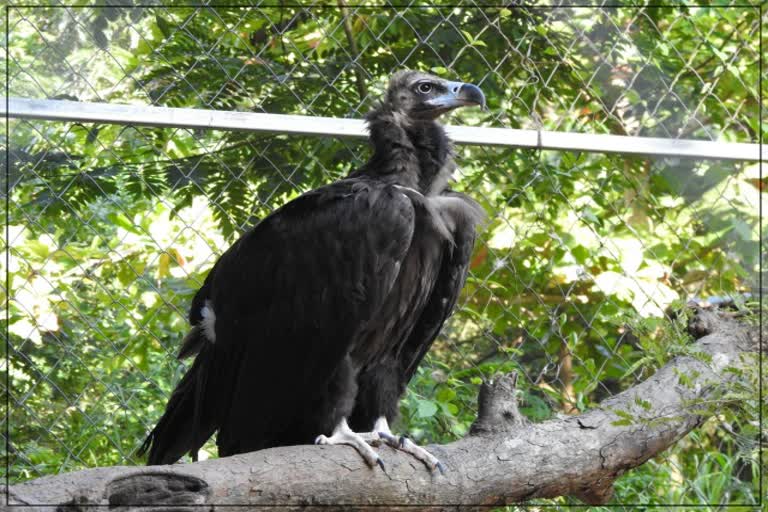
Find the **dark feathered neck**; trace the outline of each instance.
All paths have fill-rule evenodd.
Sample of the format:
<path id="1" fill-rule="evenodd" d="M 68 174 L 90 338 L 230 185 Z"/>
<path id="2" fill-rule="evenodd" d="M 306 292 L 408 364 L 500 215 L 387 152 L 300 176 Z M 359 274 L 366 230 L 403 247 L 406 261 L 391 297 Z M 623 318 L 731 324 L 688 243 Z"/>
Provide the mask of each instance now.
<path id="1" fill-rule="evenodd" d="M 435 188 L 443 188 L 453 165 L 451 144 L 442 126 L 434 120 L 418 120 L 409 118 L 383 105 L 366 115 L 370 134 L 370 140 L 373 146 L 373 154 L 368 162 L 354 175 L 367 174 L 392 183 L 416 189 L 425 194 L 435 193 Z"/>

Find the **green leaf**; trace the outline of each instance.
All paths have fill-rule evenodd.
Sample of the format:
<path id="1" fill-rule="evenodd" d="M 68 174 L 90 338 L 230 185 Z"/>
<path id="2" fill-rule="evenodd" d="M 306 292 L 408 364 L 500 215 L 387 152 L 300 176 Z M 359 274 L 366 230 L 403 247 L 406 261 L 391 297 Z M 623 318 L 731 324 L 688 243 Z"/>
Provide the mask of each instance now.
<path id="1" fill-rule="evenodd" d="M 440 403 L 440 407 L 445 415 L 454 416 L 458 415 L 459 409 L 455 404 L 451 403 Z"/>
<path id="2" fill-rule="evenodd" d="M 436 392 L 435 398 L 440 402 L 449 402 L 453 400 L 456 396 L 456 391 L 448 387 L 441 387 L 437 393 Z"/>
<path id="3" fill-rule="evenodd" d="M 651 402 L 644 400 L 639 397 L 636 397 L 634 401 L 635 403 L 641 407 L 646 410 L 650 410 L 652 406 Z"/>
<path id="4" fill-rule="evenodd" d="M 165 38 L 170 38 L 173 33 L 173 26 L 164 18 L 162 16 L 156 15 L 156 18 L 155 18 L 157 26 L 162 33 Z"/>
<path id="5" fill-rule="evenodd" d="M 126 216 L 121 213 L 117 212 L 111 212 L 107 214 L 107 219 L 116 225 L 126 230 L 135 234 L 140 234 L 140 232 L 137 228 L 134 223 L 129 220 Z"/>
<path id="6" fill-rule="evenodd" d="M 633 374 L 636 370 L 642 366 L 646 365 L 653 362 L 653 357 L 649 356 L 645 356 L 640 359 L 631 365 L 624 373 L 621 377 L 622 380 Z"/>
<path id="7" fill-rule="evenodd" d="M 622 418 L 634 421 L 635 419 L 634 415 L 633 415 L 627 411 L 619 409 L 612 409 L 612 412 L 618 416 Z"/>
<path id="8" fill-rule="evenodd" d="M 43 259 L 47 257 L 49 253 L 49 247 L 45 244 L 39 241 L 40 240 L 30 239 L 25 242 L 24 245 L 25 249 L 27 249 L 33 254 L 37 256 L 41 259 Z"/>
<path id="9" fill-rule="evenodd" d="M 438 406 L 434 402 L 427 400 L 418 400 L 417 413 L 417 417 L 422 418 L 428 418 L 434 416 L 438 409 Z"/>
<path id="10" fill-rule="evenodd" d="M 580 264 L 584 264 L 590 256 L 590 252 L 582 245 L 578 245 L 570 249 L 571 253 L 576 261 Z"/>

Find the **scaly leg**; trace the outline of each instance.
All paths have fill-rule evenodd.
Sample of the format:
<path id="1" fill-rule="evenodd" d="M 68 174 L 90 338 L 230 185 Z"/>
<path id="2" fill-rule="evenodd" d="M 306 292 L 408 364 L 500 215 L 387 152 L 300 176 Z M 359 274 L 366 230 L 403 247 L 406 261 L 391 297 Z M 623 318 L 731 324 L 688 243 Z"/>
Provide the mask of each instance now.
<path id="1" fill-rule="evenodd" d="M 382 440 L 392 447 L 410 454 L 417 459 L 421 461 L 432 470 L 437 469 L 444 475 L 446 468 L 440 461 L 425 449 L 417 445 L 405 436 L 398 437 L 392 434 L 386 418 L 382 416 L 376 420 L 374 427 L 374 433 Z"/>
<path id="2" fill-rule="evenodd" d="M 318 436 L 315 440 L 315 444 L 330 445 L 347 444 L 355 448 L 361 455 L 369 466 L 373 467 L 378 464 L 384 470 L 385 468 L 383 462 L 377 453 L 368 443 L 375 443 L 378 439 L 374 432 L 370 433 L 359 434 L 352 431 L 347 423 L 346 418 L 342 418 L 330 437 L 323 435 Z"/>

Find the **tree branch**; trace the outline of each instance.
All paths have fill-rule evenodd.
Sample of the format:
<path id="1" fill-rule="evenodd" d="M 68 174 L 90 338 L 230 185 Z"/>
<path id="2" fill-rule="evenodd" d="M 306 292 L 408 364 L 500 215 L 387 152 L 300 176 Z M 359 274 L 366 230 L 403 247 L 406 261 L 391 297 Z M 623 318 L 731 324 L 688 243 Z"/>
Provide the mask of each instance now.
<path id="1" fill-rule="evenodd" d="M 433 473 L 409 456 L 385 446 L 380 448 L 387 465 L 387 472 L 367 467 L 354 448 L 341 446 L 297 446 L 277 448 L 195 463 L 148 467 L 106 467 L 37 479 L 10 487 L 10 504 L 106 504 L 183 509 L 183 505 L 204 504 L 243 505 L 245 509 L 266 510 L 278 505 L 285 511 L 315 505 L 325 511 L 340 509 L 345 505 L 359 511 L 367 505 L 388 505 L 388 510 L 398 510 L 398 505 L 425 510 L 440 510 L 450 506 L 463 510 L 568 495 L 590 504 L 601 504 L 610 500 L 614 479 L 666 449 L 705 420 L 699 402 L 716 399 L 727 386 L 733 372 L 723 372 L 724 367 L 748 365 L 743 356 L 758 349 L 759 335 L 743 324 L 710 311 L 700 310 L 691 325 L 691 332 L 701 337 L 693 346 L 702 356 L 678 356 L 646 381 L 601 403 L 600 407 L 583 414 L 531 425 L 521 419 L 514 398 L 515 376 L 504 377 L 491 384 L 484 384 L 480 395 L 480 415 L 469 436 L 450 444 L 428 448 L 448 467 L 446 474 Z M 630 425 L 616 425 L 616 410 L 625 411 L 639 419 Z"/>
<path id="2" fill-rule="evenodd" d="M 356 88 L 361 102 L 365 101 L 367 94 L 367 89 L 364 76 L 358 60 L 360 55 L 351 25 L 349 12 L 345 0 L 337 0 L 338 5 L 341 13 L 343 27 L 352 56 L 352 61 L 354 65 L 354 69 L 356 80 Z"/>

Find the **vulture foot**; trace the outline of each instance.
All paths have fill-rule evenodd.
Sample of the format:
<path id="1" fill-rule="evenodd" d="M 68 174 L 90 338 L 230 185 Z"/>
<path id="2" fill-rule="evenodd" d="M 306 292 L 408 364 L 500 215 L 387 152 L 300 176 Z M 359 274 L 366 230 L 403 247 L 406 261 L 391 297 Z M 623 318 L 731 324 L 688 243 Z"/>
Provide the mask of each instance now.
<path id="1" fill-rule="evenodd" d="M 330 437 L 323 435 L 318 436 L 315 440 L 315 444 L 322 445 L 332 445 L 345 444 L 354 447 L 360 454 L 369 466 L 374 467 L 378 465 L 385 471 L 384 463 L 376 452 L 368 443 L 374 444 L 377 440 L 370 434 L 359 434 L 352 431 L 348 425 L 346 419 L 342 418 Z"/>
<path id="2" fill-rule="evenodd" d="M 386 418 L 382 417 L 376 421 L 374 427 L 375 435 L 391 447 L 408 453 L 418 460 L 424 463 L 433 472 L 436 468 L 443 475 L 446 470 L 445 465 L 425 449 L 412 442 L 407 436 L 397 436 L 393 435 L 388 425 Z"/>

